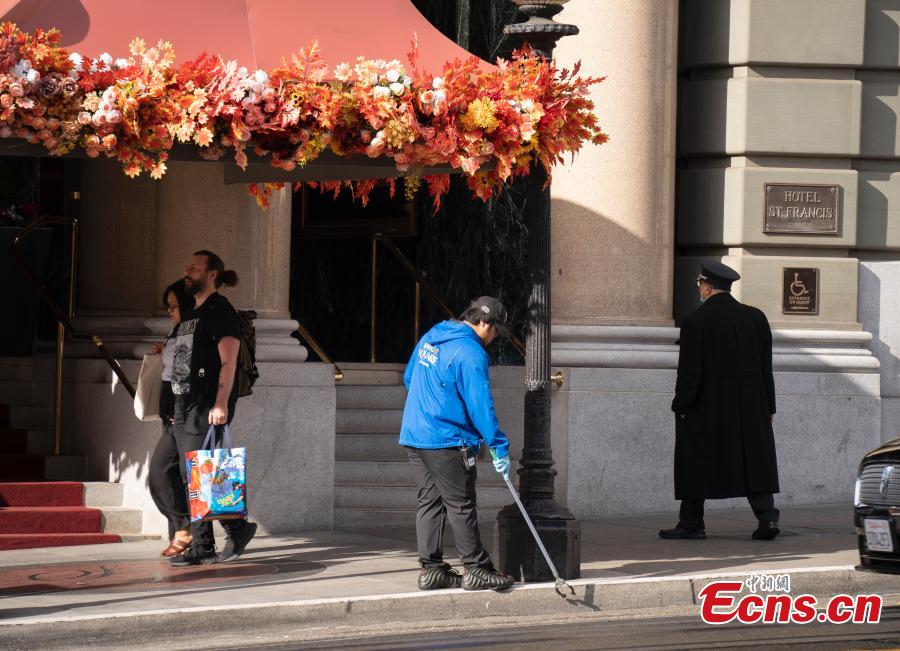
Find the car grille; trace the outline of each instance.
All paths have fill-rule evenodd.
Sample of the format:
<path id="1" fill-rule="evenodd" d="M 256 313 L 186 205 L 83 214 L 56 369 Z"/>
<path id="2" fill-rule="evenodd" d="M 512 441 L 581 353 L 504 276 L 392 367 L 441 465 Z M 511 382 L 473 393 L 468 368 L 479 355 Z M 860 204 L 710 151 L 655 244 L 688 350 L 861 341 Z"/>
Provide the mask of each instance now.
<path id="1" fill-rule="evenodd" d="M 860 477 L 860 499 L 864 504 L 886 506 L 900 506 L 900 463 L 874 463 L 863 468 Z M 884 469 L 892 465 L 894 469 L 887 486 L 884 496 L 882 496 L 881 485 Z"/>

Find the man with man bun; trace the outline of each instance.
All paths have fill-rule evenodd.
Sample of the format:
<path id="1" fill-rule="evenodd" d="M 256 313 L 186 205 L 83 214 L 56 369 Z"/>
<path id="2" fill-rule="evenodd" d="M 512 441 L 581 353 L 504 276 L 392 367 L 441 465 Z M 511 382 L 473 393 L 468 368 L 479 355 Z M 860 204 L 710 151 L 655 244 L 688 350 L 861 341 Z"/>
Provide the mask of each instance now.
<path id="1" fill-rule="evenodd" d="M 200 449 L 210 426 L 224 426 L 233 420 L 237 397 L 236 373 L 241 331 L 239 316 L 228 300 L 217 291 L 222 285 L 233 286 L 239 281 L 236 272 L 227 269 L 219 256 L 208 250 L 195 251 L 185 269 L 185 290 L 194 297 L 195 307 L 191 318 L 181 322 L 176 331 L 175 356 L 172 374 L 172 390 L 175 396 L 174 436 L 182 462 L 180 466 L 186 489 L 189 480 L 184 461 L 186 452 Z M 257 525 L 241 518 L 220 521 L 228 536 L 222 553 L 217 556 L 211 522 L 191 523 L 192 545 L 184 553 L 169 560 L 174 567 L 232 561 L 239 557 L 255 534 Z"/>

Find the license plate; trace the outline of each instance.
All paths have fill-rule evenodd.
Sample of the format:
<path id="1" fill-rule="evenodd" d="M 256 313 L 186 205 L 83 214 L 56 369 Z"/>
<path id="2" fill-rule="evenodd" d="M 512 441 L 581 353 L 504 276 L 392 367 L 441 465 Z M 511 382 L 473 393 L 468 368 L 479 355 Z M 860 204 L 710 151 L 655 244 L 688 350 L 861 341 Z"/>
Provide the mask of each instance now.
<path id="1" fill-rule="evenodd" d="M 876 552 L 893 552 L 894 549 L 890 521 L 878 519 L 864 519 L 864 525 L 866 537 L 866 543 L 868 550 Z"/>

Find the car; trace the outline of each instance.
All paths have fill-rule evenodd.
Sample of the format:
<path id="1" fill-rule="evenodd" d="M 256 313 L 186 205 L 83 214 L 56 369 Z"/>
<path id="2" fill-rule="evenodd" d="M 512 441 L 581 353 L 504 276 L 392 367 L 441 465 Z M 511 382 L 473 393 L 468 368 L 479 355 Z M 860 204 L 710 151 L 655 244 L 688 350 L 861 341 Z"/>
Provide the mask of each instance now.
<path id="1" fill-rule="evenodd" d="M 897 523 L 900 518 L 900 437 L 888 441 L 865 455 L 860 463 L 854 494 L 854 520 L 858 541 L 860 564 L 856 569 L 890 573 L 900 573 L 900 548 Z"/>

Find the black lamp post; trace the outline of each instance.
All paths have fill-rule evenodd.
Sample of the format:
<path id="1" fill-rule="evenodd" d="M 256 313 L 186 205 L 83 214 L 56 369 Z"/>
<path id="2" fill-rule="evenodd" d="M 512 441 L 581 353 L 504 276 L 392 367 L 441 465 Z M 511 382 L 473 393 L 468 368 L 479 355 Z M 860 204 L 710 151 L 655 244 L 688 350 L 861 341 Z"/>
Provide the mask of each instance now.
<path id="1" fill-rule="evenodd" d="M 528 262 L 529 296 L 527 322 L 524 428 L 524 444 L 519 471 L 519 491 L 523 502 L 561 576 L 570 579 L 580 577 L 580 521 L 554 501 L 554 479 L 557 473 L 553 466 L 550 423 L 550 190 L 544 187 L 547 177 L 543 168 L 535 162 L 529 177 L 525 208 L 525 220 L 528 232 Z M 527 581 L 552 580 L 552 574 L 514 503 L 505 507 L 498 515 L 496 548 L 500 570 Z M 512 0 L 527 17 L 527 21 L 506 26 L 505 34 L 518 36 L 539 54 L 549 59 L 557 41 L 564 36 L 578 34 L 578 27 L 554 22 L 553 18 L 568 0 Z"/>

